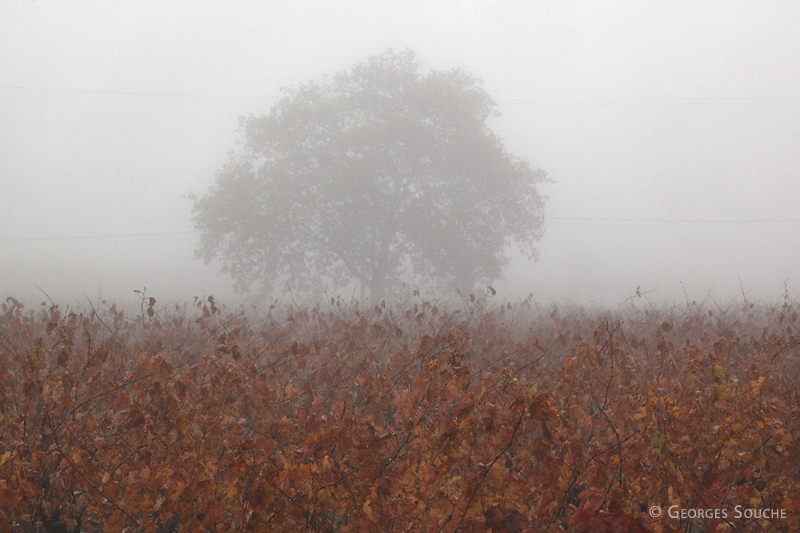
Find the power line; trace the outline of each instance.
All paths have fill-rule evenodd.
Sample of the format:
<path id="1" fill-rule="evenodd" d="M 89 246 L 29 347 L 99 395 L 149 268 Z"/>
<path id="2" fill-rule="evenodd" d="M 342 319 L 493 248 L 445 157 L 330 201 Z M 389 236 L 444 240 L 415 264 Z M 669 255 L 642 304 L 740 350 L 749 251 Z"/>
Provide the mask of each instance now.
<path id="1" fill-rule="evenodd" d="M 740 97 L 736 98 L 632 98 L 610 99 L 501 99 L 496 101 L 502 107 L 527 107 L 531 108 L 562 107 L 631 108 L 666 107 L 783 107 L 800 105 L 800 97 L 763 97 L 749 98 Z M 203 99 L 271 101 L 273 99 L 262 95 L 224 94 L 173 92 L 79 89 L 1 84 L 0 88 L 4 89 L 63 93 L 105 95 Z"/>
<path id="2" fill-rule="evenodd" d="M 163 236 L 196 234 L 200 232 L 195 231 L 178 231 L 174 232 L 146 233 L 113 234 L 103 235 L 79 236 L 44 237 L 14 238 L 1 238 L 0 242 L 21 242 L 44 241 L 57 241 L 80 240 L 105 239 L 118 238 L 148 237 Z"/>
<path id="3" fill-rule="evenodd" d="M 212 99 L 243 100 L 268 100 L 266 96 L 250 95 L 216 94 L 200 93 L 168 92 L 132 91 L 110 90 L 74 89 L 66 88 L 44 87 L 14 85 L 0 85 L 2 89 L 26 90 L 31 91 L 82 94 L 105 95 L 130 96 L 164 97 L 173 98 Z"/>
<path id="4" fill-rule="evenodd" d="M 679 223 L 702 224 L 738 224 L 761 223 L 800 223 L 800 219 L 668 219 L 634 218 L 585 217 L 546 216 L 546 220 L 589 222 L 611 222 L 634 223 Z M 77 236 L 47 237 L 12 238 L 0 238 L 0 243 L 7 242 L 63 241 L 76 240 L 108 239 L 181 235 L 201 234 L 200 231 L 178 231 L 174 232 L 146 233 L 111 234 L 105 235 Z"/>
<path id="5" fill-rule="evenodd" d="M 563 100 L 553 99 L 540 99 L 499 100 L 499 104 L 504 107 L 536 107 L 617 108 L 659 108 L 678 107 L 687 108 L 720 107 L 787 107 L 800 105 L 800 97 L 762 97 L 760 98 L 667 98 L 615 99 L 567 99 Z"/>
<path id="6" fill-rule="evenodd" d="M 622 218 L 600 217 L 572 217 L 546 216 L 547 220 L 585 221 L 596 222 L 626 222 L 649 223 L 748 223 L 799 223 L 800 219 L 687 219 L 665 218 Z"/>

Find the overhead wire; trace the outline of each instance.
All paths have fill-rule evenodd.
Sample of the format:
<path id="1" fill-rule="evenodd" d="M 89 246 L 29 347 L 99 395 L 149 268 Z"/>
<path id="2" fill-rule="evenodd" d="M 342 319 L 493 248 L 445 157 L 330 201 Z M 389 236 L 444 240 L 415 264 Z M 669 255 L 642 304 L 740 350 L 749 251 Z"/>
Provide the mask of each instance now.
<path id="1" fill-rule="evenodd" d="M 591 222 L 653 223 L 726 224 L 771 223 L 800 223 L 800 219 L 692 219 L 638 218 L 587 217 L 586 217 L 547 216 L 544 220 Z M 146 233 L 124 233 L 101 235 L 73 236 L 33 237 L 7 238 L 0 238 L 0 243 L 21 242 L 82 240 L 151 237 L 182 235 L 193 235 L 200 234 L 200 231 L 174 231 L 170 232 Z"/>
<path id="2" fill-rule="evenodd" d="M 264 100 L 268 98 L 264 96 L 253 95 L 214 94 L 206 93 L 168 92 L 135 91 L 125 90 L 104 90 L 84 89 L 64 88 L 1 84 L 0 88 L 5 89 L 25 90 L 43 92 L 51 92 L 81 94 L 106 95 L 159 97 L 205 99 L 249 100 Z"/>
<path id="3" fill-rule="evenodd" d="M 546 216 L 546 220 L 584 221 L 597 222 L 625 222 L 658 223 L 734 223 L 738 224 L 743 223 L 799 223 L 800 219 L 697 219 L 675 218 L 626 218 L 604 217 L 574 217 Z"/>
<path id="4" fill-rule="evenodd" d="M 674 107 L 779 107 L 800 105 L 800 97 L 763 97 L 759 98 L 669 98 L 621 99 L 503 99 L 496 101 L 503 107 Z M 268 100 L 265 96 L 256 95 L 137 91 L 80 89 L 4 84 L 0 84 L 0 89 L 83 94 L 204 99 L 247 100 Z M 546 220 L 594 222 L 677 223 L 798 223 L 800 219 L 664 219 L 593 217 L 547 216 Z M 0 238 L 0 242 L 56 241 L 144 237 L 197 234 L 197 231 L 177 231 L 175 232 L 112 234 L 106 235 L 14 238 Z"/>
<path id="5" fill-rule="evenodd" d="M 0 238 L 0 242 L 21 242 L 44 241 L 57 241 L 80 240 L 103 239 L 121 238 L 148 237 L 196 234 L 200 232 L 194 231 L 174 231 L 172 232 L 146 233 L 127 233 L 100 235 L 72 236 L 35 237 L 7 238 Z"/>
<path id="6" fill-rule="evenodd" d="M 790 96 L 776 96 L 772 97 L 737 97 L 715 98 L 627 98 L 611 99 L 607 98 L 593 99 L 539 99 L 533 98 L 511 99 L 498 99 L 497 103 L 502 107 L 635 107 L 783 107 L 800 105 L 800 97 Z M 200 93 L 91 89 L 66 88 L 7 84 L 0 84 L 1 89 L 82 94 L 156 97 L 227 100 L 255 100 L 262 101 L 271 99 L 264 95 L 255 95 L 220 93 Z"/>

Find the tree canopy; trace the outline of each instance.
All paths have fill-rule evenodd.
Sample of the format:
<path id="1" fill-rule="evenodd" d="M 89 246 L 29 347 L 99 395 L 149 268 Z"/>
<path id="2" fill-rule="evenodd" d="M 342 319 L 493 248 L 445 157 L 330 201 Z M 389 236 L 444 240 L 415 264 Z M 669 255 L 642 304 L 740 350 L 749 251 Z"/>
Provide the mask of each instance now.
<path id="1" fill-rule="evenodd" d="M 202 237 L 196 255 L 207 262 L 216 257 L 243 292 L 255 284 L 267 289 L 286 283 L 307 290 L 321 283 L 340 288 L 356 281 L 369 292 L 372 301 L 397 289 L 402 282 L 470 290 L 476 283 L 496 280 L 509 260 L 509 245 L 515 243 L 531 260 L 537 256 L 535 245 L 544 230 L 544 200 L 536 186 L 546 179 L 546 173 L 507 152 L 501 139 L 486 125 L 489 118 L 500 114 L 479 79 L 460 69 L 424 72 L 413 51 L 395 52 L 388 50 L 329 78 L 282 89 L 283 96 L 267 115 L 240 118 L 241 138 L 207 194 L 194 200 L 193 220 Z"/>

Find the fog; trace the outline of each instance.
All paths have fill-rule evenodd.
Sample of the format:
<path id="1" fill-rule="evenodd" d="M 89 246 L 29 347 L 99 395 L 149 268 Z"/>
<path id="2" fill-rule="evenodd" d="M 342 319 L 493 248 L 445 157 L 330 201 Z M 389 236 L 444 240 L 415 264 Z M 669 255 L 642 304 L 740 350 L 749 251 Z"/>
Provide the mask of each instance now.
<path id="1" fill-rule="evenodd" d="M 487 2 L 405 1 L 365 2 L 64 2 L 8 0 L 0 4 L 0 294 L 35 303 L 49 297 L 69 305 L 98 300 L 135 301 L 137 289 L 166 303 L 209 294 L 235 302 L 231 280 L 192 256 L 200 238 L 192 225 L 190 193 L 204 195 L 236 141 L 239 116 L 268 113 L 282 88 L 344 70 L 386 49 L 413 49 L 427 69 L 462 68 L 480 78 L 503 114 L 491 122 L 510 152 L 548 172 L 545 237 L 539 242 L 540 259 L 534 263 L 517 258 L 496 286 L 500 297 L 614 306 L 633 298 L 641 302 L 728 301 L 735 298 L 770 301 L 799 294 L 800 274 L 800 4 L 792 2 Z"/>

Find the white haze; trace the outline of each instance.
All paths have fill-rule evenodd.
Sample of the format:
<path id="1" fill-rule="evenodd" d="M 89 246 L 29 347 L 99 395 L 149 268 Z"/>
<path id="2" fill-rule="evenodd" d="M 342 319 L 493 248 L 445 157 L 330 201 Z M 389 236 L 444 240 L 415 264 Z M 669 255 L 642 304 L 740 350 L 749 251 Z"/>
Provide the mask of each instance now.
<path id="1" fill-rule="evenodd" d="M 549 172 L 546 232 L 537 264 L 516 260 L 497 287 L 502 296 L 616 305 L 639 292 L 651 302 L 741 298 L 777 300 L 786 288 L 795 297 L 800 281 L 800 3 L 759 1 L 597 2 L 478 1 L 110 2 L 5 0 L 0 6 L 0 294 L 33 303 L 45 299 L 39 288 L 58 301 L 72 304 L 99 299 L 130 301 L 141 288 L 164 303 L 209 294 L 233 301 L 231 281 L 192 257 L 199 235 L 192 233 L 188 193 L 204 194 L 235 142 L 239 115 L 267 113 L 282 87 L 345 69 L 387 48 L 415 50 L 428 69 L 462 68 L 483 79 L 503 115 L 492 123 L 510 151 Z"/>

